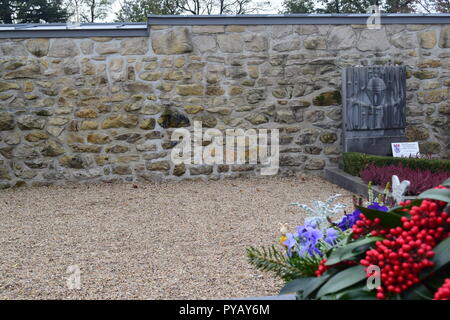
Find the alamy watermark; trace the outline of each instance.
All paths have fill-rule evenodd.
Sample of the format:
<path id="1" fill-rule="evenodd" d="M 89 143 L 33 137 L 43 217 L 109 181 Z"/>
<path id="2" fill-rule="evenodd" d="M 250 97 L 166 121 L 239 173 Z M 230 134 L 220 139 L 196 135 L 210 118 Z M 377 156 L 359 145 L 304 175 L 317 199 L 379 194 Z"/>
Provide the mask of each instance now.
<path id="1" fill-rule="evenodd" d="M 368 7 L 367 12 L 371 14 L 367 20 L 366 23 L 368 29 L 376 30 L 381 29 L 381 16 L 380 7 L 377 5 L 373 5 Z"/>
<path id="2" fill-rule="evenodd" d="M 67 277 L 66 282 L 67 287 L 71 290 L 76 289 L 81 289 L 81 271 L 78 265 L 70 265 L 69 267 L 68 265 L 66 272 L 66 273 L 70 275 Z"/>
<path id="3" fill-rule="evenodd" d="M 367 280 L 366 285 L 369 290 L 373 290 L 381 286 L 381 270 L 379 266 L 375 265 L 369 265 L 366 270 Z"/>
<path id="4" fill-rule="evenodd" d="M 279 129 L 225 129 L 225 137 L 221 130 L 212 128 L 203 130 L 201 121 L 194 121 L 193 135 L 188 129 L 180 128 L 173 131 L 171 140 L 180 142 L 172 149 L 171 160 L 174 164 L 193 164 L 198 165 L 205 164 L 209 165 L 220 164 L 255 164 L 259 163 L 263 166 L 261 169 L 261 175 L 276 175 L 279 169 Z M 204 146 L 204 141 L 211 142 Z"/>

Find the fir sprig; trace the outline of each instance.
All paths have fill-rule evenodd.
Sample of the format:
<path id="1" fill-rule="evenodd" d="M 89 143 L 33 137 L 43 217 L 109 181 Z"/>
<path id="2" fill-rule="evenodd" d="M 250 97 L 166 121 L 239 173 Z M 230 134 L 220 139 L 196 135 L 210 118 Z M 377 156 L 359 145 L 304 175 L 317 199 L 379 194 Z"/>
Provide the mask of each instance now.
<path id="1" fill-rule="evenodd" d="M 321 258 L 319 257 L 287 257 L 284 251 L 282 252 L 273 245 L 273 246 L 267 248 L 263 247 L 259 249 L 254 247 L 247 248 L 247 255 L 249 263 L 253 265 L 260 270 L 274 272 L 279 277 L 286 281 L 289 281 L 299 277 L 312 276 L 320 263 Z"/>

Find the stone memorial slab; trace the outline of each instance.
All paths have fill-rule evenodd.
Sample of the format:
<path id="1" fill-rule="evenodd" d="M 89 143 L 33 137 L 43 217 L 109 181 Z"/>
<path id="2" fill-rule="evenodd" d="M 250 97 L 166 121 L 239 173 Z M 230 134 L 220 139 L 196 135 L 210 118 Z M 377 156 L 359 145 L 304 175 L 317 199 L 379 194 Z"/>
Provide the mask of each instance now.
<path id="1" fill-rule="evenodd" d="M 405 133 L 406 83 L 406 68 L 402 66 L 373 66 L 369 67 L 353 67 L 344 69 L 342 76 L 342 91 L 344 116 L 343 121 L 343 140 L 345 152 L 360 152 L 379 155 L 392 155 L 391 143 L 406 141 Z"/>

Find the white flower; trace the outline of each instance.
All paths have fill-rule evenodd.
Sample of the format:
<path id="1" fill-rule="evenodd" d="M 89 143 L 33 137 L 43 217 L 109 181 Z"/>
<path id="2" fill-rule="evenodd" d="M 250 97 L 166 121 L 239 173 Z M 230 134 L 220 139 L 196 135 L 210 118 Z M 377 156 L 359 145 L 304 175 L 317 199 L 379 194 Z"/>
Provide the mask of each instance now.
<path id="1" fill-rule="evenodd" d="M 284 235 L 289 232 L 288 225 L 287 223 L 281 224 L 280 222 L 281 227 L 280 229 L 280 233 Z"/>
<path id="2" fill-rule="evenodd" d="M 333 206 L 332 207 L 332 203 L 338 198 L 342 196 L 341 194 L 336 194 L 331 196 L 324 202 L 315 199 L 312 203 L 312 207 L 302 204 L 298 202 L 291 203 L 290 205 L 297 206 L 303 209 L 307 212 L 308 216 L 305 221 L 317 224 L 320 228 L 324 227 L 327 222 L 328 218 L 330 218 L 334 216 L 341 211 L 347 206 L 341 203 L 338 203 Z"/>

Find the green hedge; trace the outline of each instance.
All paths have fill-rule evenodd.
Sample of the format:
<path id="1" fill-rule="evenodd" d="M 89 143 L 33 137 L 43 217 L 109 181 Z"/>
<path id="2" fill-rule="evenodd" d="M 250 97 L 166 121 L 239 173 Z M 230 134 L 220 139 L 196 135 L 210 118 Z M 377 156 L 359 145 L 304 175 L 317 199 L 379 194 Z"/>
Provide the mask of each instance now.
<path id="1" fill-rule="evenodd" d="M 354 176 L 359 176 L 360 171 L 365 168 L 370 164 L 373 164 L 379 167 L 390 165 L 396 165 L 401 164 L 405 167 L 416 169 L 431 170 L 429 171 L 435 172 L 450 171 L 450 160 L 431 159 L 411 158 L 397 158 L 386 156 L 380 156 L 354 152 L 343 152 L 343 170 L 348 173 Z"/>

